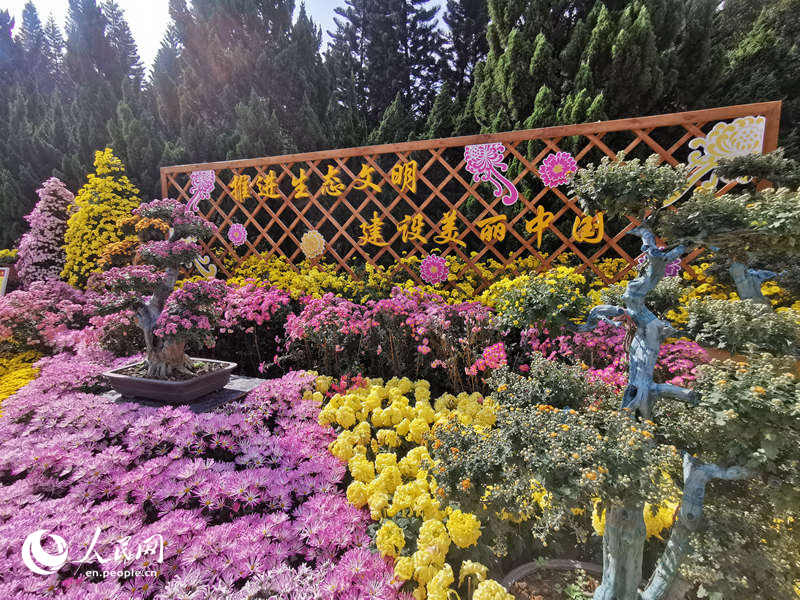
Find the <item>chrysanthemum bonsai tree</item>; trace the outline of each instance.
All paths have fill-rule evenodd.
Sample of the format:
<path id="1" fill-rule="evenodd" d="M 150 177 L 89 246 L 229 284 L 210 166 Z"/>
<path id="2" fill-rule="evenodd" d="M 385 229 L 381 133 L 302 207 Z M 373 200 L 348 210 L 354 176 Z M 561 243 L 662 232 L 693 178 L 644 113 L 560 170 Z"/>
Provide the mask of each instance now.
<path id="1" fill-rule="evenodd" d="M 663 207 L 681 194 L 687 197 L 685 168 L 659 164 L 656 156 L 643 163 L 604 160 L 599 166 L 579 170 L 572 187 L 586 211 L 603 211 L 612 216 L 640 213 L 644 219 L 631 233 L 641 238 L 646 261 L 638 276 L 629 283 L 623 296 L 624 306 L 601 305 L 592 309 L 582 330 L 590 330 L 602 321 L 628 326 L 631 333 L 628 355 L 629 377 L 620 406 L 643 421 L 660 421 L 657 439 L 683 449 L 683 492 L 675 526 L 644 592 L 637 591 L 642 565 L 642 528 L 640 505 L 624 502 L 608 507 L 603 548 L 604 578 L 594 597 L 598 600 L 664 599 L 686 556 L 692 552 L 693 535 L 701 529 L 706 488 L 712 480 L 747 481 L 733 486 L 739 499 L 745 491 L 751 495 L 748 500 L 765 511 L 754 518 L 782 514 L 787 501 L 800 495 L 797 448 L 800 441 L 800 418 L 796 383 L 792 374 L 784 375 L 781 366 L 759 359 L 733 366 L 721 362 L 701 369 L 695 390 L 653 381 L 653 372 L 662 341 L 678 332 L 645 307 L 645 298 L 664 276 L 666 265 L 684 254 L 688 247 L 682 243 L 661 249 L 653 230 L 664 213 L 669 224 L 660 231 L 673 234 L 680 227 L 703 235 L 676 237 L 701 243 L 722 243 L 734 254 L 732 273 L 743 298 L 754 298 L 765 275 L 747 270 L 736 256 L 737 239 L 744 252 L 767 256 L 775 241 L 784 245 L 795 244 L 800 217 L 799 195 L 784 189 L 760 193 L 758 199 L 749 195 L 714 197 L 711 192 L 696 194 L 689 200 L 677 200 L 677 213 Z M 745 217 L 730 221 L 711 216 L 743 213 Z M 743 514 L 730 526 L 745 528 Z M 733 547 L 722 550 L 735 556 Z M 791 582 L 783 591 L 790 592 Z"/>
<path id="2" fill-rule="evenodd" d="M 134 218 L 125 223 L 124 228 L 134 230 L 140 242 L 138 255 L 141 262 L 162 270 L 162 274 L 151 296 L 140 298 L 134 305 L 138 323 L 145 335 L 147 375 L 154 378 L 168 378 L 180 375 L 193 375 L 193 370 L 185 352 L 188 343 L 195 342 L 213 345 L 215 325 L 219 317 L 219 305 L 224 293 L 224 284 L 218 280 L 188 282 L 175 291 L 180 269 L 189 266 L 202 250 L 195 240 L 209 236 L 217 229 L 214 225 L 175 200 L 164 199 L 142 204 L 133 212 Z"/>
<path id="3" fill-rule="evenodd" d="M 469 509 L 504 516 L 542 538 L 571 524 L 581 538 L 581 513 L 593 505 L 603 533 L 603 577 L 594 600 L 663 600 L 679 574 L 718 597 L 791 598 L 800 567 L 793 558 L 800 550 L 796 528 L 800 513 L 800 391 L 793 369 L 777 359 L 752 356 L 745 362 L 718 362 L 699 367 L 693 390 L 653 380 L 661 342 L 679 332 L 649 309 L 644 300 L 665 275 L 666 266 L 687 252 L 685 244 L 659 246 L 654 229 L 667 201 L 687 202 L 686 168 L 660 165 L 657 156 L 646 161 L 605 161 L 578 171 L 572 186 L 587 212 L 604 211 L 611 216 L 639 213 L 642 224 L 630 232 L 641 239 L 645 262 L 622 296 L 623 305 L 594 306 L 581 329 L 588 332 L 601 322 L 628 329 L 628 383 L 619 399 L 610 393 L 601 398 L 575 387 L 566 366 L 532 369 L 529 378 L 502 372 L 495 377 L 493 396 L 499 407 L 496 424 L 482 430 L 456 422 L 435 430 L 432 455 L 438 464 L 437 480 L 452 500 Z M 677 516 L 658 559 L 648 552 L 649 579 L 642 589 L 648 529 L 662 528 L 664 507 L 674 507 Z M 782 204 L 787 223 L 800 211 L 800 205 Z M 764 225 L 751 221 L 743 226 L 751 233 Z M 645 515 L 648 502 L 653 513 Z"/>

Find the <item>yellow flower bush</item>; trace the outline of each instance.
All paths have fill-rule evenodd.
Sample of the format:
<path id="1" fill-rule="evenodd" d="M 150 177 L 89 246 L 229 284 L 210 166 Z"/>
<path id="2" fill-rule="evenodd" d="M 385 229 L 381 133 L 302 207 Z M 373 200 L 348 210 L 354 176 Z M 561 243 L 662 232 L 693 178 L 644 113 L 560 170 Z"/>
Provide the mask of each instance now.
<path id="1" fill-rule="evenodd" d="M 17 259 L 18 255 L 18 250 L 15 248 L 11 249 L 0 249 L 0 266 L 11 264 L 15 263 Z"/>
<path id="2" fill-rule="evenodd" d="M 28 351 L 9 358 L 0 358 L 0 416 L 2 416 L 2 402 L 38 376 L 39 369 L 32 365 L 41 358 L 41 355 L 32 351 Z"/>
<path id="3" fill-rule="evenodd" d="M 295 299 L 307 295 L 318 298 L 328 292 L 358 302 L 387 297 L 393 287 L 438 295 L 448 304 L 479 300 L 491 306 L 494 298 L 514 285 L 516 278 L 537 272 L 541 266 L 541 260 L 534 256 L 519 258 L 505 265 L 494 259 L 474 261 L 473 266 L 453 255 L 445 257 L 449 271 L 448 280 L 454 287 L 419 285 L 413 280 L 411 273 L 418 273 L 421 260 L 418 256 L 404 257 L 387 268 L 360 262 L 352 266 L 358 278 L 353 278 L 334 264 L 316 263 L 306 260 L 294 266 L 284 257 L 251 255 L 238 266 L 226 263 L 234 270 L 229 282 L 238 285 L 254 281 L 288 290 Z M 585 284 L 590 273 L 578 274 L 576 269 L 567 266 L 574 258 L 567 254 L 561 254 L 548 272 L 559 278 L 568 272 L 577 283 Z M 611 277 L 625 265 L 624 259 L 602 259 L 596 267 Z M 484 280 L 492 282 L 498 287 L 479 293 Z M 592 285 L 601 285 L 593 281 Z"/>
<path id="4" fill-rule="evenodd" d="M 339 460 L 346 461 L 353 480 L 347 488 L 347 500 L 356 507 L 366 507 L 375 521 L 381 523 L 374 538 L 376 546 L 383 555 L 395 558 L 395 578 L 415 583 L 413 594 L 415 599 L 446 600 L 453 595 L 454 571 L 448 556 L 462 549 L 475 546 L 481 535 L 481 522 L 477 516 L 441 504 L 442 493 L 430 471 L 431 461 L 427 446 L 431 430 L 454 419 L 471 424 L 480 431 L 493 425 L 497 406 L 491 398 L 484 399 L 478 394 L 446 394 L 431 401 L 430 384 L 424 380 L 413 382 L 407 378 L 393 378 L 385 382 L 381 379 L 370 379 L 366 386 L 335 394 L 322 406 L 318 419 L 321 425 L 337 426 L 342 430 L 328 448 Z M 459 587 L 469 575 L 486 584 L 487 567 L 466 560 L 461 566 Z M 483 587 L 485 598 L 494 598 L 493 594 L 506 591 L 494 581 L 495 586 Z M 317 389 L 330 390 L 330 378 L 317 378 Z M 419 523 L 419 530 L 403 528 L 410 520 Z"/>
<path id="5" fill-rule="evenodd" d="M 666 500 L 653 511 L 653 507 L 650 503 L 646 503 L 643 509 L 643 513 L 646 529 L 646 535 L 647 539 L 655 538 L 662 540 L 662 533 L 670 528 L 674 523 L 679 506 L 678 502 Z M 592 525 L 595 532 L 598 536 L 603 536 L 605 532 L 605 523 L 606 511 L 599 509 L 600 501 L 598 498 L 594 504 L 592 515 Z"/>
<path id="6" fill-rule="evenodd" d="M 91 272 L 99 270 L 98 262 L 106 248 L 123 240 L 124 236 L 118 221 L 130 216 L 131 212 L 140 204 L 139 190 L 135 188 L 126 175 L 124 165 L 113 153 L 111 147 L 95 153 L 95 173 L 88 175 L 88 181 L 81 189 L 75 199 L 77 210 L 69 217 L 65 239 L 66 262 L 60 276 L 71 285 L 77 287 L 84 287 Z"/>

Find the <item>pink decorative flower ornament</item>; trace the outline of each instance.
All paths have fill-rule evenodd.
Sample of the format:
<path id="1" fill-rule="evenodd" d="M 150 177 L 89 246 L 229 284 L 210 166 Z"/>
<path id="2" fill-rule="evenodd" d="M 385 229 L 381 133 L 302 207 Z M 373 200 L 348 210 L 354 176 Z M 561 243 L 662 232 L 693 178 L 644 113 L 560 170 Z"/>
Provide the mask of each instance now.
<path id="1" fill-rule="evenodd" d="M 195 211 L 198 209 L 199 201 L 205 199 L 210 199 L 215 185 L 215 173 L 213 170 L 194 171 L 190 175 L 191 186 L 189 191 L 192 195 L 187 205 L 190 209 Z"/>
<path id="2" fill-rule="evenodd" d="M 503 205 L 513 205 L 518 199 L 518 192 L 514 184 L 500 173 L 507 171 L 508 167 L 503 161 L 505 149 L 504 145 L 500 143 L 490 143 L 465 146 L 464 157 L 467 171 L 473 174 L 473 182 L 491 182 L 494 186 L 494 196 L 501 199 Z"/>
<path id="3" fill-rule="evenodd" d="M 436 255 L 428 255 L 420 264 L 420 275 L 424 282 L 431 284 L 437 284 L 446 281 L 449 274 L 449 269 L 445 259 Z"/>
<path id="4" fill-rule="evenodd" d="M 551 188 L 568 183 L 572 176 L 578 169 L 577 163 L 570 153 L 566 152 L 559 152 L 548 155 L 543 161 L 539 169 L 539 175 L 546 186 Z"/>
<path id="5" fill-rule="evenodd" d="M 246 242 L 247 238 L 247 233 L 246 229 L 243 225 L 239 224 L 234 224 L 229 227 L 227 236 L 234 246 L 240 246 Z"/>

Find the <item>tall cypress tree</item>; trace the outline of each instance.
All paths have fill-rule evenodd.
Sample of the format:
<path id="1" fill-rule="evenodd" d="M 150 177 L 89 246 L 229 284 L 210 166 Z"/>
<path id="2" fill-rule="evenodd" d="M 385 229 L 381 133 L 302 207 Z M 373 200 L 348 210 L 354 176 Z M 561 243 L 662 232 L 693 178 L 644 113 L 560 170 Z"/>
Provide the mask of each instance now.
<path id="1" fill-rule="evenodd" d="M 443 75 L 443 80 L 450 85 L 452 92 L 461 99 L 465 98 L 472 86 L 474 79 L 474 70 L 479 61 L 485 58 L 488 48 L 486 33 L 489 18 L 486 0 L 447 0 L 445 13 L 443 19 L 448 28 L 446 35 L 447 40 L 445 69 Z"/>

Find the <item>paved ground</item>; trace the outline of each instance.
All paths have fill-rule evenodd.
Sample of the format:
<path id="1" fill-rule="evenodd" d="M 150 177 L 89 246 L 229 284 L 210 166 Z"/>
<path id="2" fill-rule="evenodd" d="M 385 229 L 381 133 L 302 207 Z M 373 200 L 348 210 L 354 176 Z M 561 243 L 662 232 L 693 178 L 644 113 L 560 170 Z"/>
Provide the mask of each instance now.
<path id="1" fill-rule="evenodd" d="M 188 406 L 192 412 L 198 413 L 209 412 L 226 403 L 241 399 L 250 391 L 266 380 L 256 378 L 252 378 L 233 375 L 227 385 L 221 390 L 203 397 Z M 135 402 L 147 406 L 158 407 L 164 405 L 158 402 L 141 398 L 123 397 L 115 391 L 111 391 L 102 395 L 110 398 L 116 402 Z"/>

